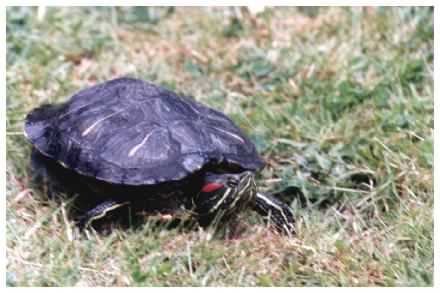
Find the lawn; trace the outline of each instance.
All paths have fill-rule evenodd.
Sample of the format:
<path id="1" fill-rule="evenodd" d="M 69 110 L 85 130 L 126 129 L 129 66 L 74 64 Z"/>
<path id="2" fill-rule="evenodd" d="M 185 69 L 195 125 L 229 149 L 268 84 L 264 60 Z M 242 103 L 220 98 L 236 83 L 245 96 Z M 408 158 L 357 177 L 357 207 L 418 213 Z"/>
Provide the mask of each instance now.
<path id="1" fill-rule="evenodd" d="M 8 7 L 7 11 L 6 130 L 7 161 L 6 166 L 6 286 L 392 286 L 433 286 L 433 273 L 433 8 L 366 8 L 269 8 L 257 14 L 240 8 L 109 8 L 46 8 Z M 72 214 L 77 208 L 72 197 L 62 193 L 54 199 L 48 198 L 45 186 L 34 184 L 30 161 L 31 147 L 22 134 L 24 116 L 39 104 L 64 101 L 76 90 L 122 75 L 143 78 L 190 96 L 227 114 L 249 135 L 268 165 L 256 175 L 260 189 L 273 193 L 292 185 L 304 195 L 300 201 L 297 193 L 285 193 L 283 198 L 295 212 L 297 234 L 290 238 L 276 233 L 252 212 L 243 212 L 233 233 L 229 226 L 220 231 L 182 226 L 174 227 L 159 217 L 143 217 L 137 224 L 123 225 L 109 219 L 105 231 L 89 228 L 86 233 L 77 234 Z"/>

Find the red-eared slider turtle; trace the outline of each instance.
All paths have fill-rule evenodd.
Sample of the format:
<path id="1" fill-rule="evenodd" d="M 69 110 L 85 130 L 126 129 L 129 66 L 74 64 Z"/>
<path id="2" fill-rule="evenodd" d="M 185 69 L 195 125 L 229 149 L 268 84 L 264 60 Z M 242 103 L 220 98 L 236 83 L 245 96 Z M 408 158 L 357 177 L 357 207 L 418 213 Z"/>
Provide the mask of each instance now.
<path id="1" fill-rule="evenodd" d="M 215 220 L 223 222 L 244 208 L 249 207 L 270 220 L 278 228 L 288 233 L 294 233 L 294 217 L 289 207 L 274 197 L 257 191 L 253 173 L 263 167 L 264 163 L 258 154 L 254 145 L 228 117 L 187 97 L 178 95 L 169 90 L 138 79 L 128 78 L 118 78 L 83 90 L 74 95 L 65 103 L 54 105 L 44 105 L 30 112 L 26 118 L 24 133 L 27 138 L 44 157 L 74 172 L 91 186 L 93 191 L 104 195 L 104 200 L 84 215 L 80 225 L 87 224 L 91 221 L 124 204 L 138 205 L 139 203 L 155 205 L 167 212 L 183 207 L 192 211 L 203 227 Z"/>

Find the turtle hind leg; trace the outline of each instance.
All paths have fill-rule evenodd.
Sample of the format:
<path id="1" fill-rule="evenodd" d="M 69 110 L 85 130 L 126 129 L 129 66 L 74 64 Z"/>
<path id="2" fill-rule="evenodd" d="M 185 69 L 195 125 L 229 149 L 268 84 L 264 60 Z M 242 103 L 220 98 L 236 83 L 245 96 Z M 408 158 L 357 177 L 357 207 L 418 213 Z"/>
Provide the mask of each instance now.
<path id="1" fill-rule="evenodd" d="M 129 205 L 130 203 L 129 201 L 125 201 L 114 199 L 107 199 L 88 211 L 79 218 L 78 225 L 79 229 L 82 230 L 88 226 L 95 220 L 102 218 L 107 215 L 107 213 L 125 205 Z"/>
<path id="2" fill-rule="evenodd" d="M 256 212 L 262 216 L 268 219 L 270 223 L 274 225 L 277 229 L 277 230 L 285 233 L 289 235 L 295 234 L 295 229 L 294 224 L 295 222 L 293 213 L 289 206 L 279 200 L 273 196 L 265 194 L 258 192 L 256 195 L 255 204 L 253 207 Z"/>

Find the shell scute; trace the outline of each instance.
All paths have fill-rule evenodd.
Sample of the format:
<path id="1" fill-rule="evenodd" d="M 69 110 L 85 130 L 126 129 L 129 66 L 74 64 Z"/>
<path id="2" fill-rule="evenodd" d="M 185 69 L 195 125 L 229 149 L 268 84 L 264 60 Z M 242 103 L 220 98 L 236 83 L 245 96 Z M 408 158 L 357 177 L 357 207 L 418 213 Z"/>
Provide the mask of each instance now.
<path id="1" fill-rule="evenodd" d="M 147 82 L 131 78 L 119 78 L 83 90 L 72 96 L 67 102 L 57 105 L 45 105 L 32 111 L 26 118 L 25 135 L 42 154 L 61 162 L 78 173 L 116 184 L 146 185 L 181 179 L 200 169 L 209 162 L 211 164 L 229 162 L 248 170 L 256 170 L 264 165 L 253 144 L 228 117 L 193 100 Z"/>

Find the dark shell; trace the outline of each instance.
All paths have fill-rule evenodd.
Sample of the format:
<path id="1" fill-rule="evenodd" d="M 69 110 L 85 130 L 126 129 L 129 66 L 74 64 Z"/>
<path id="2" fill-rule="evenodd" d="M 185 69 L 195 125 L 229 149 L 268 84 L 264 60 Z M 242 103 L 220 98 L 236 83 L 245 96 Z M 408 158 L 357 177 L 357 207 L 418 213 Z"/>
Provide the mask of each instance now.
<path id="1" fill-rule="evenodd" d="M 57 105 L 44 105 L 28 114 L 25 125 L 25 135 L 39 151 L 81 174 L 116 184 L 147 185 L 172 180 L 179 180 L 209 164 L 217 164 L 228 163 L 249 170 L 257 170 L 264 165 L 253 144 L 228 117 L 189 98 L 177 95 L 173 92 L 141 80 L 129 78 L 118 78 L 80 91 L 65 103 Z"/>

